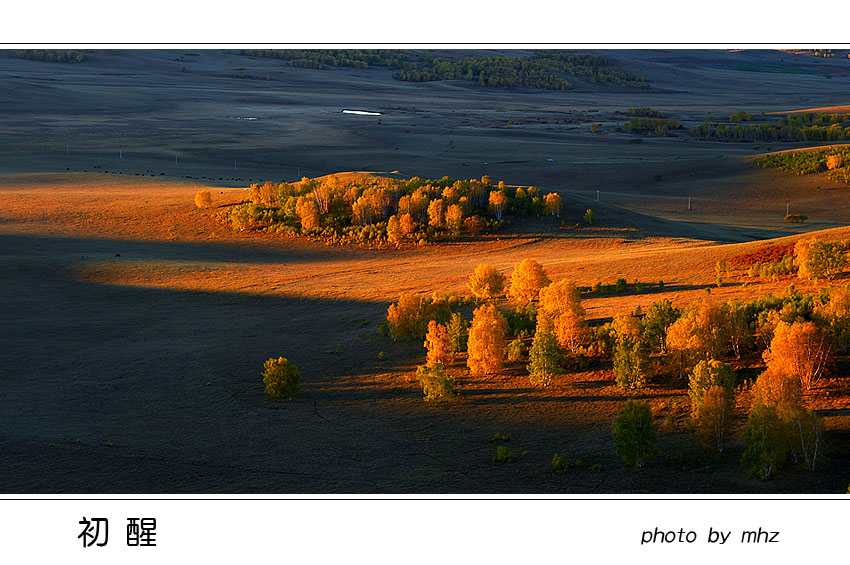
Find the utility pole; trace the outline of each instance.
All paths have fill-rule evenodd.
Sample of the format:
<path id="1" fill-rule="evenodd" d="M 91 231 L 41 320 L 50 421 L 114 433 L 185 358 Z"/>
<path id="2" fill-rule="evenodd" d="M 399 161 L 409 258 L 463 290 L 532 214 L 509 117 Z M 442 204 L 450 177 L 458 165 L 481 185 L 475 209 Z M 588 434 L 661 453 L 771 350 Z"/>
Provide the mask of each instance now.
<path id="1" fill-rule="evenodd" d="M 691 198 L 689 195 L 688 200 L 688 210 L 690 211 L 692 209 L 691 202 Z"/>
<path id="2" fill-rule="evenodd" d="M 600 192 L 601 191 L 597 190 L 597 201 L 600 201 Z"/>
<path id="3" fill-rule="evenodd" d="M 786 216 L 790 215 L 790 201 L 787 201 L 786 204 Z"/>

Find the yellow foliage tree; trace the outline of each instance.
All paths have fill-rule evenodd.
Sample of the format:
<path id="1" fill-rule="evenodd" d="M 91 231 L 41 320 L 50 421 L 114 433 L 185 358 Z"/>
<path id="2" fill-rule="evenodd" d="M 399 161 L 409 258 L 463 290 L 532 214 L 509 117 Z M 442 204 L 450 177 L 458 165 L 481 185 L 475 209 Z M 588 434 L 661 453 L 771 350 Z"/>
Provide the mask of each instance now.
<path id="1" fill-rule="evenodd" d="M 505 206 L 508 201 L 506 194 L 502 190 L 498 190 L 489 193 L 489 203 L 495 213 L 497 220 L 501 220 Z"/>
<path id="2" fill-rule="evenodd" d="M 416 224 L 411 214 L 409 213 L 405 213 L 399 218 L 399 222 L 402 234 L 404 238 L 408 238 L 415 233 L 416 228 Z"/>
<path id="3" fill-rule="evenodd" d="M 429 226 L 436 228 L 442 228 L 445 224 L 445 205 L 443 199 L 435 199 L 430 202 L 427 211 L 429 219 Z"/>
<path id="4" fill-rule="evenodd" d="M 460 234 L 463 222 L 463 218 L 464 214 L 462 206 L 458 204 L 453 204 L 448 207 L 445 214 L 445 219 L 446 227 L 453 236 L 456 236 Z"/>
<path id="5" fill-rule="evenodd" d="M 757 378 L 753 391 L 756 402 L 766 406 L 775 407 L 781 415 L 787 415 L 800 408 L 802 401 L 802 389 L 800 380 L 781 371 L 774 366 L 769 366 Z"/>
<path id="6" fill-rule="evenodd" d="M 389 242 L 399 242 L 403 239 L 404 235 L 401 228 L 400 222 L 397 215 L 392 215 L 388 220 L 386 231 L 387 233 L 387 238 Z"/>
<path id="7" fill-rule="evenodd" d="M 425 311 L 426 303 L 424 298 L 411 293 L 403 293 L 396 304 L 392 304 L 388 307 L 387 322 L 389 327 L 390 335 L 395 339 L 404 339 L 416 336 L 421 336 L 425 327 Z"/>
<path id="8" fill-rule="evenodd" d="M 550 192 L 545 195 L 544 200 L 544 209 L 547 214 L 551 215 L 555 215 L 559 217 L 562 206 L 562 199 L 560 195 L 554 192 Z"/>
<path id="9" fill-rule="evenodd" d="M 481 306 L 474 311 L 467 344 L 468 356 L 467 364 L 472 374 L 490 374 L 502 368 L 505 356 L 506 340 L 508 325 L 505 319 L 492 304 L 486 304 Z"/>
<path id="10" fill-rule="evenodd" d="M 516 266 L 511 275 L 510 279 L 511 283 L 508 292 L 508 296 L 515 305 L 522 307 L 527 306 L 537 299 L 539 294 L 540 290 L 551 282 L 540 264 L 533 259 L 525 258 L 520 264 Z"/>
<path id="11" fill-rule="evenodd" d="M 505 277 L 494 267 L 485 263 L 477 266 L 475 272 L 470 276 L 468 284 L 471 293 L 477 298 L 486 300 L 500 296 L 503 292 L 506 281 Z"/>
<path id="12" fill-rule="evenodd" d="M 678 367 L 681 377 L 698 358 L 709 359 L 721 357 L 729 349 L 730 337 L 729 319 L 721 306 L 713 305 L 704 299 L 692 305 L 686 313 L 668 327 L 665 343 L 672 354 L 674 362 Z"/>

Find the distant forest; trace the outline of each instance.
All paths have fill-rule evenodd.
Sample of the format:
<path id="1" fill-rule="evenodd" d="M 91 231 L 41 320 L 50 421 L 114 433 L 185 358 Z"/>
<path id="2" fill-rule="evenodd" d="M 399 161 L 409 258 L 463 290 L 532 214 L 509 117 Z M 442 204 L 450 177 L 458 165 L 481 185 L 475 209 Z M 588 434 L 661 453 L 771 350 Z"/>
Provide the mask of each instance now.
<path id="1" fill-rule="evenodd" d="M 86 61 L 88 58 L 84 53 L 76 51 L 46 50 L 16 50 L 11 53 L 14 58 L 33 60 L 48 62 L 75 63 Z"/>
<path id="2" fill-rule="evenodd" d="M 843 141 L 850 140 L 850 114 L 834 113 L 800 113 L 781 118 L 774 124 L 766 123 L 759 124 L 733 125 L 705 121 L 701 124 L 690 128 L 690 133 L 697 137 L 725 141 L 753 142 L 758 141 L 786 141 L 790 142 L 801 141 Z"/>
<path id="3" fill-rule="evenodd" d="M 394 78 L 404 81 L 421 82 L 448 80 L 465 80 L 489 87 L 524 87 L 551 90 L 568 90 L 575 86 L 565 76 L 582 78 L 594 83 L 611 84 L 634 88 L 649 89 L 650 85 L 644 78 L 616 69 L 610 60 L 596 55 L 558 51 L 539 51 L 533 54 L 514 57 L 502 56 L 439 56 L 428 52 L 401 50 L 305 50 L 286 49 L 282 50 L 242 50 L 241 55 L 286 60 L 291 67 L 318 69 L 336 67 L 350 67 L 364 70 L 372 66 L 381 66 L 396 70 Z"/>

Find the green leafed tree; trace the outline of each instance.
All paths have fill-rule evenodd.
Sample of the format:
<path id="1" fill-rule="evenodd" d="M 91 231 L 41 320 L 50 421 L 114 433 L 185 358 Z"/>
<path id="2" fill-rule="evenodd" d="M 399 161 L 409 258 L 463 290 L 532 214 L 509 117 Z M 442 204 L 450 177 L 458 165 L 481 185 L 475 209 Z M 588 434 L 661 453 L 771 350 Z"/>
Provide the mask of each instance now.
<path id="1" fill-rule="evenodd" d="M 630 399 L 614 421 L 612 429 L 615 448 L 617 453 L 626 465 L 642 467 L 654 457 L 657 440 L 657 426 L 654 422 L 650 405 L 646 402 L 637 402 Z"/>
<path id="2" fill-rule="evenodd" d="M 648 351 L 643 338 L 641 322 L 635 315 L 616 315 L 613 324 L 615 339 L 613 354 L 613 365 L 616 383 L 623 389 L 637 389 L 643 387 L 649 377 L 651 369 Z"/>
<path id="3" fill-rule="evenodd" d="M 262 374 L 265 391 L 268 397 L 276 400 L 280 400 L 284 398 L 294 398 L 299 390 L 298 384 L 300 379 L 300 374 L 296 366 L 283 357 L 277 359 L 271 358 L 264 363 L 264 370 Z"/>
<path id="4" fill-rule="evenodd" d="M 445 372 L 444 366 L 438 362 L 431 365 L 423 365 L 417 367 L 416 377 L 423 390 L 424 398 L 427 401 L 437 401 L 448 400 L 455 396 L 455 386 L 454 379 Z"/>
<path id="5" fill-rule="evenodd" d="M 530 362 L 527 367 L 530 381 L 533 386 L 545 387 L 551 384 L 551 379 L 562 372 L 561 365 L 564 359 L 564 355 L 552 330 L 552 324 L 547 317 L 543 316 L 538 319 L 538 324 L 529 354 Z"/>
<path id="6" fill-rule="evenodd" d="M 788 457 L 789 451 L 789 439 L 788 427 L 779 414 L 775 406 L 767 406 L 757 401 L 749 414 L 747 427 L 745 431 L 745 439 L 747 447 L 741 459 L 742 466 L 753 474 L 763 479 L 769 478 L 777 468 L 784 464 Z"/>

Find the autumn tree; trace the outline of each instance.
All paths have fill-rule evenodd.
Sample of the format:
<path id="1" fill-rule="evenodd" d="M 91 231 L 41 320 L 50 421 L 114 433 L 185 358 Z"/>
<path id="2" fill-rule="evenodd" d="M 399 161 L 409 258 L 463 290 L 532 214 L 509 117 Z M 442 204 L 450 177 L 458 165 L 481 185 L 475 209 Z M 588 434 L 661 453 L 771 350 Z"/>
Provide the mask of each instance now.
<path id="1" fill-rule="evenodd" d="M 693 413 L 697 413 L 703 398 L 710 388 L 717 386 L 721 387 L 728 395 L 733 396 L 737 380 L 735 372 L 730 364 L 715 360 L 703 360 L 696 365 L 689 379 L 689 396 L 691 401 Z"/>
<path id="2" fill-rule="evenodd" d="M 392 243 L 402 241 L 404 235 L 401 228 L 400 222 L 397 215 L 392 215 L 388 220 L 386 231 L 388 241 Z"/>
<path id="3" fill-rule="evenodd" d="M 541 289 L 539 293 L 539 306 L 540 312 L 550 319 L 553 326 L 552 330 L 560 346 L 574 354 L 578 352 L 579 347 L 586 343 L 589 337 L 589 331 L 585 319 L 585 311 L 581 304 L 581 296 L 573 282 L 564 279 Z"/>
<path id="4" fill-rule="evenodd" d="M 387 320 L 389 328 L 390 334 L 394 340 L 399 339 L 406 339 L 423 335 L 426 327 L 425 312 L 425 301 L 423 297 L 410 293 L 403 293 L 396 304 L 391 304 L 388 309 Z"/>
<path id="5" fill-rule="evenodd" d="M 434 228 L 441 228 L 445 226 L 445 205 L 443 199 L 436 199 L 431 201 L 427 209 L 429 221 L 429 225 Z"/>
<path id="6" fill-rule="evenodd" d="M 410 213 L 405 213 L 400 216 L 399 220 L 399 224 L 403 238 L 409 238 L 415 233 L 416 229 L 416 223 Z"/>
<path id="7" fill-rule="evenodd" d="M 487 300 L 502 295 L 505 286 L 506 280 L 505 276 L 499 272 L 496 268 L 488 264 L 484 263 L 478 265 L 473 274 L 469 277 L 468 285 L 471 292 L 477 299 Z"/>
<path id="8" fill-rule="evenodd" d="M 195 198 L 195 204 L 197 208 L 207 208 L 212 206 L 212 197 L 210 191 L 204 190 L 196 193 Z"/>
<path id="9" fill-rule="evenodd" d="M 298 198 L 296 205 L 296 213 L 301 225 L 302 231 L 307 231 L 318 228 L 320 215 L 319 214 L 319 209 L 314 199 L 303 197 Z"/>
<path id="10" fill-rule="evenodd" d="M 437 363 L 444 365 L 449 365 L 453 360 L 454 356 L 446 326 L 435 321 L 435 320 L 429 321 L 424 345 L 427 350 L 426 364 L 433 366 Z"/>
<path id="11" fill-rule="evenodd" d="M 551 282 L 541 265 L 533 259 L 527 258 L 514 268 L 510 278 L 510 286 L 508 292 L 508 296 L 514 304 L 521 308 L 529 305 L 538 298 L 539 293 L 541 289 Z"/>
<path id="12" fill-rule="evenodd" d="M 253 204 L 260 206 L 269 207 L 273 205 L 278 199 L 278 185 L 270 182 L 267 182 L 261 185 L 256 183 L 250 185 L 249 190 L 249 198 Z"/>
<path id="13" fill-rule="evenodd" d="M 813 278 L 825 278 L 830 281 L 837 275 L 842 272 L 847 265 L 847 241 L 834 241 L 830 242 L 818 240 L 812 243 L 809 247 L 807 258 L 808 270 Z"/>
<path id="14" fill-rule="evenodd" d="M 489 193 L 489 203 L 494 212 L 497 220 L 501 220 L 504 209 L 508 201 L 506 194 L 502 190 L 498 190 Z"/>
<path id="15" fill-rule="evenodd" d="M 842 154 L 834 154 L 827 157 L 826 161 L 826 165 L 828 170 L 832 170 L 841 168 L 844 163 Z"/>
<path id="16" fill-rule="evenodd" d="M 547 214 L 551 215 L 555 215 L 560 217 L 560 212 L 562 208 L 562 199 L 560 195 L 551 191 L 550 193 L 546 194 L 544 198 L 544 209 Z"/>
<path id="17" fill-rule="evenodd" d="M 484 221 L 481 217 L 474 215 L 464 219 L 462 223 L 462 227 L 470 236 L 475 237 L 483 233 L 485 229 L 486 225 Z"/>
<path id="18" fill-rule="evenodd" d="M 463 223 L 463 209 L 459 204 L 454 204 L 447 207 L 445 214 L 445 220 L 446 226 L 450 234 L 454 237 L 460 235 Z"/>
<path id="19" fill-rule="evenodd" d="M 284 398 L 294 398 L 299 390 L 298 384 L 300 379 L 300 374 L 296 366 L 283 357 L 277 359 L 271 358 L 265 361 L 262 376 L 265 387 L 265 391 L 268 397 L 276 400 L 280 400 Z"/>
<path id="20" fill-rule="evenodd" d="M 843 286 L 830 288 L 828 301 L 815 305 L 814 316 L 820 325 L 825 328 L 833 342 L 838 348 L 842 354 L 846 354 L 850 346 L 850 286 L 844 284 Z"/>
<path id="21" fill-rule="evenodd" d="M 530 362 L 527 367 L 531 384 L 537 387 L 545 387 L 551 384 L 552 378 L 562 372 L 561 365 L 563 361 L 563 353 L 553 332 L 553 325 L 547 315 L 539 316 L 535 334 L 529 354 Z"/>
<path id="22" fill-rule="evenodd" d="M 721 357 L 728 350 L 730 338 L 727 318 L 722 308 L 703 299 L 691 306 L 688 311 L 668 327 L 666 338 L 666 345 L 673 355 L 673 360 L 681 376 L 700 359 L 708 359 Z"/>
<path id="23" fill-rule="evenodd" d="M 799 240 L 794 248 L 795 260 L 798 266 L 798 277 L 812 279 L 825 278 L 830 281 L 847 266 L 847 241 Z"/>
<path id="24" fill-rule="evenodd" d="M 752 346 L 753 342 L 752 330 L 749 321 L 746 307 L 738 302 L 726 303 L 724 310 L 726 315 L 731 347 L 737 358 L 740 359 L 743 350 Z"/>
<path id="25" fill-rule="evenodd" d="M 473 313 L 473 319 L 470 327 L 467 347 L 468 353 L 467 365 L 473 374 L 490 374 L 502 368 L 505 355 L 506 336 L 508 327 L 507 321 L 492 304 L 486 304 L 477 308 Z"/>
<path id="26" fill-rule="evenodd" d="M 722 452 L 732 424 L 735 403 L 734 396 L 736 377 L 731 365 L 715 360 L 703 360 L 696 365 L 689 381 L 689 394 L 691 401 L 693 422 L 697 431 L 697 436 L 705 447 L 715 447 L 718 452 Z"/>
<path id="27" fill-rule="evenodd" d="M 646 402 L 637 402 L 629 400 L 614 422 L 612 427 L 615 449 L 626 465 L 642 467 L 654 457 L 657 440 L 657 426 L 654 422 L 650 405 Z"/>
<path id="28" fill-rule="evenodd" d="M 832 361 L 831 345 L 828 340 L 826 333 L 822 331 L 812 322 L 795 322 L 790 325 L 784 322 L 779 322 L 774 332 L 774 336 L 769 348 L 763 355 L 768 367 L 789 377 L 798 379 L 804 389 L 809 390 L 816 381 L 826 372 Z"/>
<path id="29" fill-rule="evenodd" d="M 616 383 L 623 389 L 635 389 L 643 387 L 649 377 L 650 370 L 651 370 L 648 353 L 642 333 L 642 326 L 640 320 L 635 315 L 628 315 L 618 314 L 614 319 L 612 324 L 615 340 L 613 355 L 613 365 Z"/>
<path id="30" fill-rule="evenodd" d="M 757 402 L 776 409 L 783 415 L 791 413 L 801 407 L 802 399 L 802 388 L 800 379 L 790 376 L 775 366 L 769 366 L 758 377 L 753 388 L 753 395 Z"/>

